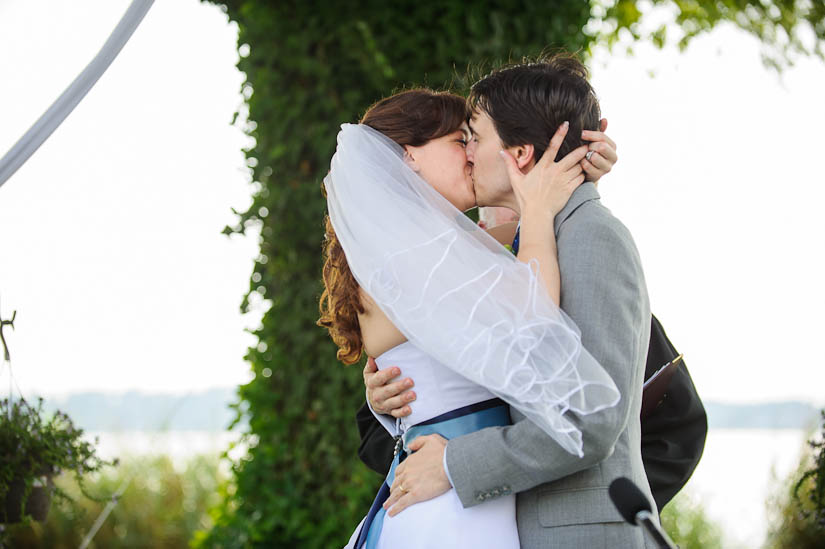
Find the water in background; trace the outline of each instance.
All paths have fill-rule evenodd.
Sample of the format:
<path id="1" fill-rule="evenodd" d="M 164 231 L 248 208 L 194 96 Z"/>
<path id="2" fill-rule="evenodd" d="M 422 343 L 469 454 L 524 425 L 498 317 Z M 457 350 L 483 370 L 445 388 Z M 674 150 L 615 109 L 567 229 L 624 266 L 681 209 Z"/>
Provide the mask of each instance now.
<path id="1" fill-rule="evenodd" d="M 717 429 L 709 430 L 704 456 L 685 490 L 703 504 L 710 518 L 720 524 L 726 536 L 725 547 L 754 549 L 763 543 L 768 527 L 766 502 L 780 490 L 780 484 L 798 465 L 807 432 L 799 429 Z M 99 437 L 98 450 L 103 457 L 127 457 L 131 455 L 168 454 L 176 464 L 181 464 L 191 456 L 201 454 L 220 455 L 239 435 L 224 431 L 177 431 L 157 432 L 135 431 L 104 431 L 87 433 L 89 438 Z M 233 453 L 233 457 L 241 456 L 243 449 L 238 447 Z"/>
<path id="2" fill-rule="evenodd" d="M 170 431 L 162 432 L 140 431 L 110 431 L 96 432 L 92 431 L 84 433 L 84 438 L 90 441 L 98 440 L 97 447 L 99 455 L 105 459 L 117 457 L 121 458 L 138 455 L 160 454 L 169 456 L 174 461 L 185 460 L 195 455 L 205 455 L 209 454 L 218 456 L 228 448 L 229 444 L 240 437 L 237 433 L 222 431 Z"/>
<path id="3" fill-rule="evenodd" d="M 721 525 L 726 539 L 725 548 L 753 549 L 763 545 L 768 528 L 767 501 L 781 490 L 787 489 L 784 483 L 790 473 L 796 469 L 805 448 L 807 431 L 799 429 L 710 429 L 703 456 L 694 474 L 685 489 L 702 503 L 709 517 Z"/>

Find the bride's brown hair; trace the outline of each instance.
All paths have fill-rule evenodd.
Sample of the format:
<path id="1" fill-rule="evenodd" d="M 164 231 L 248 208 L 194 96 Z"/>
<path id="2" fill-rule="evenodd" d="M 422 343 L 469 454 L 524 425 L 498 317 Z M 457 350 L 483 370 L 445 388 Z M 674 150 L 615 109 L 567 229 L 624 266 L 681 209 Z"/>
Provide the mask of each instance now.
<path id="1" fill-rule="evenodd" d="M 369 107 L 360 122 L 379 131 L 400 145 L 421 146 L 432 140 L 449 134 L 459 129 L 469 118 L 469 111 L 465 99 L 448 92 L 436 92 L 429 89 L 419 88 L 401 92 L 381 100 Z M 331 337 L 338 347 L 337 358 L 345 364 L 353 364 L 360 360 L 363 350 L 363 343 L 357 314 L 366 312 L 359 295 L 359 287 L 347 263 L 343 250 L 327 215 L 325 219 L 324 263 L 322 272 L 324 287 L 319 303 L 320 317 L 317 324 L 328 329 Z"/>

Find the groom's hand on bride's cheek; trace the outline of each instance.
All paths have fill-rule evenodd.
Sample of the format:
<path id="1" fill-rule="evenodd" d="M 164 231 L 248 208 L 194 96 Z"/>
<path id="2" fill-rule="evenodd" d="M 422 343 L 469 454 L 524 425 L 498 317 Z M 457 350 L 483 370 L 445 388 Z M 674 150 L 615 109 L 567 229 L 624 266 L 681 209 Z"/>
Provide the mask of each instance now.
<path id="1" fill-rule="evenodd" d="M 396 366 L 392 366 L 379 371 L 373 357 L 369 357 L 363 372 L 364 380 L 367 391 L 367 398 L 372 408 L 376 413 L 390 415 L 397 418 L 408 416 L 411 412 L 410 404 L 417 397 L 411 389 L 414 384 L 412 378 L 397 379 L 401 373 L 400 369 Z"/>
<path id="2" fill-rule="evenodd" d="M 413 504 L 429 500 L 439 496 L 450 490 L 451 486 L 443 466 L 445 449 L 448 441 L 438 434 L 418 436 L 407 446 L 414 453 L 408 457 L 396 468 L 395 479 L 390 488 L 391 492 L 384 506 L 389 516 L 394 516 Z"/>
<path id="3" fill-rule="evenodd" d="M 618 159 L 616 150 L 617 148 L 615 142 L 604 133 L 607 128 L 607 119 L 602 118 L 600 122 L 600 131 L 594 131 L 584 130 L 582 133 L 582 139 L 589 142 L 588 147 L 589 158 L 583 159 L 581 165 L 586 174 L 586 180 L 592 182 L 597 183 L 601 177 L 610 172 Z"/>

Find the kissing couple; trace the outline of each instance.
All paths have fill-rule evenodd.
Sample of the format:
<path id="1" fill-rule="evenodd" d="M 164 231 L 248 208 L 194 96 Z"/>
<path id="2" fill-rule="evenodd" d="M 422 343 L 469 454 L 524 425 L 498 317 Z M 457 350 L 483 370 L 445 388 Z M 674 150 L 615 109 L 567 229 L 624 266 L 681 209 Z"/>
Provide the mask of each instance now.
<path id="1" fill-rule="evenodd" d="M 640 529 L 625 523 L 608 498 L 608 484 L 619 476 L 629 477 L 653 502 L 640 451 L 640 411 L 651 315 L 641 260 L 629 231 L 602 204 L 595 184 L 616 162 L 615 144 L 604 134 L 599 105 L 585 68 L 573 55 L 559 55 L 497 69 L 473 85 L 469 98 L 422 89 L 404 91 L 373 104 L 359 124 L 343 124 L 324 186 L 328 208 L 320 324 L 328 329 L 344 364 L 356 363 L 365 351 L 381 370 L 415 379 L 415 403 L 408 415 L 374 413 L 396 443 L 388 475 L 368 513 L 352 533 L 346 548 L 539 548 L 648 547 Z M 484 230 L 462 213 L 476 206 L 506 206 L 519 214 L 520 221 Z"/>

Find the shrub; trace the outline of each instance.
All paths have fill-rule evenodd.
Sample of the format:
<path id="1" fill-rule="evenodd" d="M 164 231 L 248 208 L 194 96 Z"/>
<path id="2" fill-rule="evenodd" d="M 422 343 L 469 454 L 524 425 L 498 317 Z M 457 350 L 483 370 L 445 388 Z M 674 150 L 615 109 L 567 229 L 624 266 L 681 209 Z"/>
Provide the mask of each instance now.
<path id="1" fill-rule="evenodd" d="M 90 548 L 133 547 L 167 549 L 188 547 L 195 531 L 210 527 L 211 523 L 207 509 L 215 505 L 220 497 L 219 486 L 221 482 L 217 458 L 200 456 L 191 459 L 177 469 L 168 456 L 130 458 L 116 469 L 110 469 L 87 480 L 87 491 L 107 499 L 100 502 L 81 500 L 70 506 L 52 508 L 46 522 L 15 528 L 11 538 L 11 546 L 16 548 L 73 549 L 77 548 L 104 508 L 112 495 L 125 486 L 123 493 L 91 543 Z M 56 480 L 68 494 L 77 494 L 80 488 L 71 477 L 63 476 Z"/>
<path id="2" fill-rule="evenodd" d="M 708 518 L 703 507 L 699 501 L 689 493 L 681 492 L 665 506 L 661 514 L 662 527 L 676 544 L 682 549 L 721 549 L 723 545 L 723 535 L 720 526 Z"/>
<path id="3" fill-rule="evenodd" d="M 825 411 L 822 411 L 823 427 L 818 439 L 811 440 L 808 444 L 808 449 L 803 453 L 798 466 L 783 485 L 781 491 L 768 502 L 771 519 L 767 546 L 777 549 L 820 549 L 825 546 Z"/>

